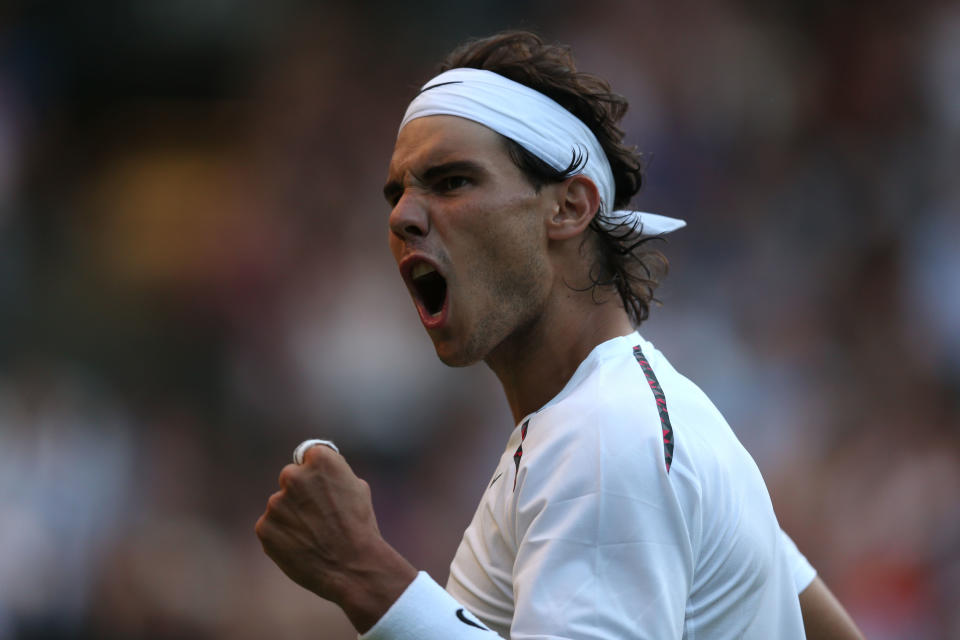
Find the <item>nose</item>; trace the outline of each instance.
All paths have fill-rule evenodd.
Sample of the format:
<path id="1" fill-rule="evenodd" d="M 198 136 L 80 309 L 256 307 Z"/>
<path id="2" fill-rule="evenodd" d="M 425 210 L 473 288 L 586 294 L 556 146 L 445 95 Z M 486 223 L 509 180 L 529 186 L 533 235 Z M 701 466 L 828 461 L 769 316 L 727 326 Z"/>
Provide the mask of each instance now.
<path id="1" fill-rule="evenodd" d="M 429 213 L 423 199 L 418 196 L 414 189 L 408 188 L 401 196 L 392 210 L 389 219 L 389 225 L 392 233 L 402 239 L 407 240 L 414 237 L 424 237 L 429 233 L 430 227 Z"/>

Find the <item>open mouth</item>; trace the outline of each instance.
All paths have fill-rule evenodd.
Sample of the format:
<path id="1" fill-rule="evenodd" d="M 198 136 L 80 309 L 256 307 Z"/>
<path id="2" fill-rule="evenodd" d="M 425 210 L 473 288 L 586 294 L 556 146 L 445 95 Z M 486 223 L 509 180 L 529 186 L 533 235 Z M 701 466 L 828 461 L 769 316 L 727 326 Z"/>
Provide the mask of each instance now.
<path id="1" fill-rule="evenodd" d="M 433 266 L 425 262 L 419 262 L 413 268 L 410 273 L 413 287 L 417 300 L 430 316 L 436 316 L 442 312 L 446 298 L 447 290 L 446 281 Z"/>

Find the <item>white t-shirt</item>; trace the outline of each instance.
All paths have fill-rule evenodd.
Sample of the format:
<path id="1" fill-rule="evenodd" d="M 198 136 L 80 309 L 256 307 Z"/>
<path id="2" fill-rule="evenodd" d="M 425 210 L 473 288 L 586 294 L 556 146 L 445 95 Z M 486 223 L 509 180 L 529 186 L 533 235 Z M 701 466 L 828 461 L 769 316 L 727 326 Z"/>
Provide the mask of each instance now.
<path id="1" fill-rule="evenodd" d="M 804 633 L 797 595 L 816 574 L 779 527 L 759 469 L 702 390 L 677 372 L 651 344 L 635 333 L 597 345 L 557 396 L 515 428 L 452 563 L 446 593 L 422 573 L 363 640 L 420 640 L 469 638 L 556 639 L 801 639 Z"/>

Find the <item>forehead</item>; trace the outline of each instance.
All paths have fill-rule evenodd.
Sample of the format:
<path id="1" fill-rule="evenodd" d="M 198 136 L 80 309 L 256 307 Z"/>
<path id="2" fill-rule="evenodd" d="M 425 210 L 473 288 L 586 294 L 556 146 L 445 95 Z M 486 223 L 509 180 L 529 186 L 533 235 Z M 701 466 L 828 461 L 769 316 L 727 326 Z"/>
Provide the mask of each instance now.
<path id="1" fill-rule="evenodd" d="M 504 140 L 499 134 L 483 125 L 460 117 L 447 115 L 432 115 L 412 120 L 400 131 L 390 163 L 389 176 L 398 180 L 408 171 L 418 172 L 433 165 L 456 160 L 469 159 L 486 164 L 510 163 L 510 159 Z"/>

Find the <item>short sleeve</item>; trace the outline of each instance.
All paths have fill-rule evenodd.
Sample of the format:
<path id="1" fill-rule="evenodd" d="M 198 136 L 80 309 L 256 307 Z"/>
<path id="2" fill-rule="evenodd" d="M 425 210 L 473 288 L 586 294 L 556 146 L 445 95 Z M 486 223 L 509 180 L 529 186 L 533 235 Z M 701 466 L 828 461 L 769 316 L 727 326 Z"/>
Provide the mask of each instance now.
<path id="1" fill-rule="evenodd" d="M 817 574 L 816 570 L 798 548 L 791 538 L 781 528 L 781 537 L 784 551 L 787 557 L 788 563 L 794 582 L 798 594 L 802 593 L 812 582 Z"/>

